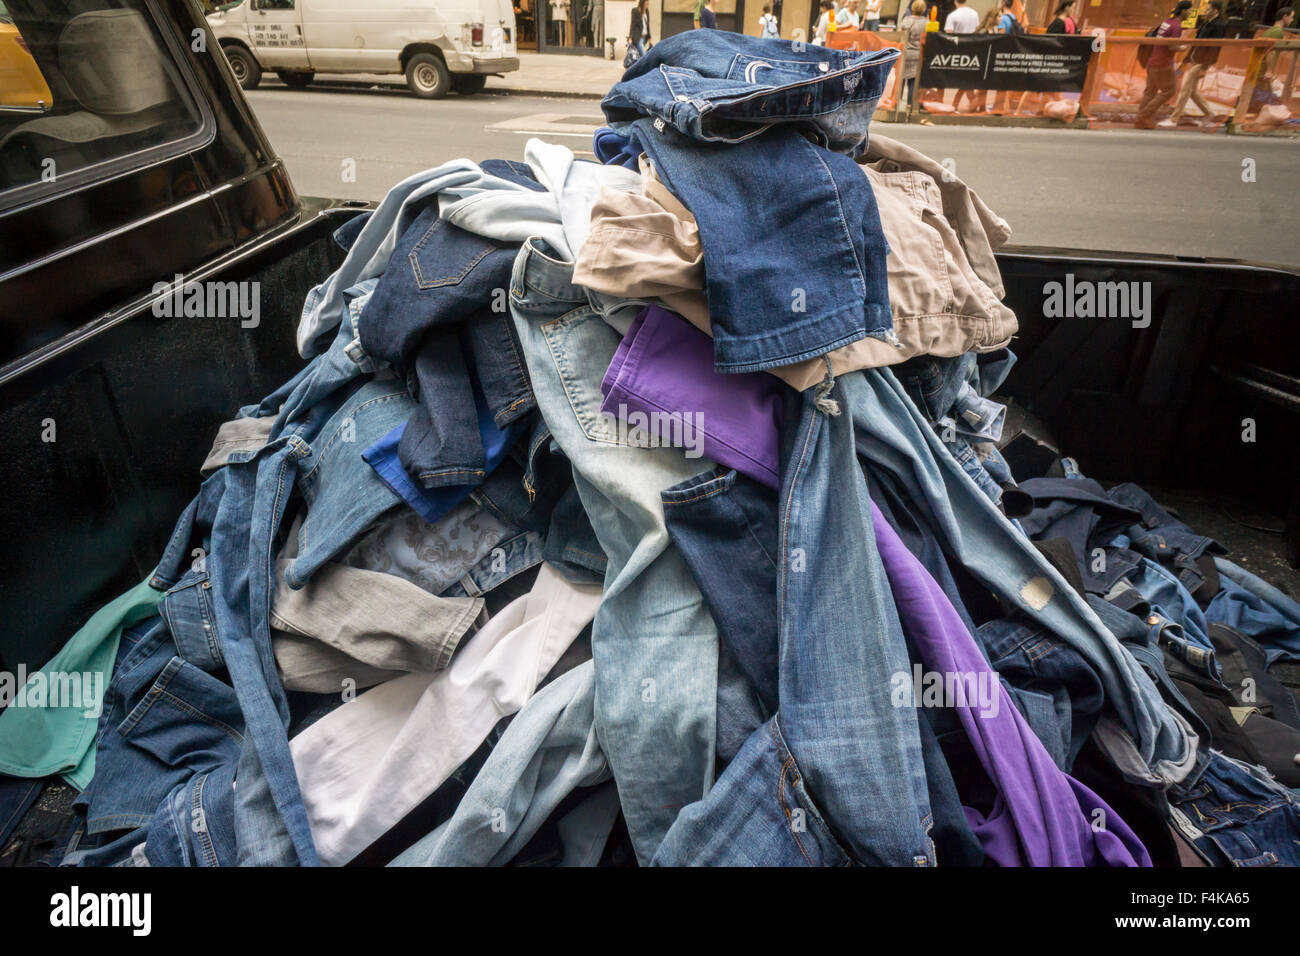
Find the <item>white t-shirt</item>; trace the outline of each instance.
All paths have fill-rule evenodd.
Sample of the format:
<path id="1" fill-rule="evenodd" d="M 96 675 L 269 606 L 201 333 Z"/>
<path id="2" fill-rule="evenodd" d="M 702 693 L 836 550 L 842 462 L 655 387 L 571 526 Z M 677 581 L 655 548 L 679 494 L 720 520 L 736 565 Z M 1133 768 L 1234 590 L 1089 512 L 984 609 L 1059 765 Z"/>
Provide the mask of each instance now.
<path id="1" fill-rule="evenodd" d="M 969 6 L 960 6 L 951 12 L 946 19 L 944 28 L 945 32 L 957 34 L 967 34 L 974 33 L 978 27 L 980 18 L 978 13 Z"/>

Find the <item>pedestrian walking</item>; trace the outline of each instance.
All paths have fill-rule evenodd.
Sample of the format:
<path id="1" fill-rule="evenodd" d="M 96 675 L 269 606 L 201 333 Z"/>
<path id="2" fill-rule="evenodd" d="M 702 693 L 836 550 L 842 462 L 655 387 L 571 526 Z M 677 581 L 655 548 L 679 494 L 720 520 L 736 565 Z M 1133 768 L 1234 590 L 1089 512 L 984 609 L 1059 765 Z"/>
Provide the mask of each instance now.
<path id="1" fill-rule="evenodd" d="M 775 16 L 771 12 L 771 4 L 767 3 L 763 5 L 763 11 L 758 24 L 759 30 L 758 34 L 760 38 L 773 39 L 778 39 L 780 35 L 779 30 L 779 26 Z"/>
<path id="2" fill-rule="evenodd" d="M 1149 52 L 1145 65 L 1147 80 L 1134 125 L 1138 129 L 1153 129 L 1156 125 L 1155 117 L 1161 107 L 1174 97 L 1178 89 L 1178 82 L 1174 59 L 1176 48 L 1165 45 L 1153 45 L 1146 48 Z M 1151 35 L 1157 38 L 1176 38 L 1182 35 L 1181 21 L 1192 6 L 1191 0 L 1179 0 L 1169 17 L 1158 26 Z"/>
<path id="3" fill-rule="evenodd" d="M 921 44 L 928 21 L 924 0 L 912 0 L 909 13 L 901 20 L 900 29 L 904 36 L 901 75 L 903 79 L 903 108 L 910 109 L 913 91 L 919 73 Z"/>
<path id="4" fill-rule="evenodd" d="M 630 48 L 635 48 L 638 52 L 638 56 L 642 56 L 646 53 L 651 41 L 651 30 L 648 9 L 649 0 L 638 0 L 636 7 L 632 10 L 627 41 Z"/>
<path id="5" fill-rule="evenodd" d="M 1223 119 L 1200 93 L 1199 85 L 1208 68 L 1217 63 L 1221 50 L 1218 46 L 1204 47 L 1193 47 L 1184 59 L 1185 71 L 1171 117 L 1156 124 L 1160 126 L 1174 127 L 1178 125 L 1185 111 L 1188 100 L 1192 100 L 1210 122 Z M 1220 39 L 1226 36 L 1226 20 L 1223 14 L 1223 0 L 1211 0 L 1205 17 L 1197 26 L 1196 39 Z"/>
<path id="6" fill-rule="evenodd" d="M 975 32 L 979 23 L 979 14 L 967 4 L 967 0 L 956 0 L 956 7 L 947 17 L 944 24 L 944 31 L 953 34 L 970 34 Z"/>
<path id="7" fill-rule="evenodd" d="M 1054 18 L 1045 30 L 1047 34 L 1058 34 L 1073 35 L 1078 33 L 1076 21 L 1072 14 L 1076 0 L 1065 0 L 1058 6 Z"/>

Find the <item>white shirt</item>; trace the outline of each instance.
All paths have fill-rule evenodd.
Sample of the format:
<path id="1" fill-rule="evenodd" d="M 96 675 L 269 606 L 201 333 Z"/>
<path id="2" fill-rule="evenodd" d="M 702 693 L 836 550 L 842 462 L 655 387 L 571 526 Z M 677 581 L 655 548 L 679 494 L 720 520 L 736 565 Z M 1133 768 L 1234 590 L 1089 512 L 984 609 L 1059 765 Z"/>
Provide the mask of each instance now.
<path id="1" fill-rule="evenodd" d="M 857 14 L 846 6 L 842 8 L 837 12 L 836 17 L 837 27 L 840 29 L 857 29 L 859 25 Z"/>
<path id="2" fill-rule="evenodd" d="M 813 43 L 821 45 L 825 45 L 829 29 L 830 11 L 823 11 L 815 28 Z"/>
<path id="3" fill-rule="evenodd" d="M 328 867 L 346 864 L 434 792 L 478 748 L 501 717 L 516 713 L 532 696 L 538 684 L 595 614 L 603 591 L 598 585 L 573 585 L 544 563 L 532 591 L 507 605 L 464 644 L 447 668 L 434 674 L 409 674 L 381 685 L 333 710 L 291 740 L 290 745 L 319 860 Z"/>
<path id="4" fill-rule="evenodd" d="M 977 30 L 980 18 L 978 13 L 969 6 L 960 6 L 950 13 L 945 22 L 945 32 L 959 34 L 968 34 L 973 33 Z"/>

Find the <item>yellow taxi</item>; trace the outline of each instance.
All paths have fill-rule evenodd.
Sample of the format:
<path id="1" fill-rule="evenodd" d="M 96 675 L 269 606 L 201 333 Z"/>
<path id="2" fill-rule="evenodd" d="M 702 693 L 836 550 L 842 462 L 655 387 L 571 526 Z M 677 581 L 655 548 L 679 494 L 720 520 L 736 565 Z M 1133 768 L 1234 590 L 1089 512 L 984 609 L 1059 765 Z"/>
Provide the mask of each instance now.
<path id="1" fill-rule="evenodd" d="M 0 109 L 49 109 L 52 105 L 52 93 L 4 3 L 0 1 Z"/>

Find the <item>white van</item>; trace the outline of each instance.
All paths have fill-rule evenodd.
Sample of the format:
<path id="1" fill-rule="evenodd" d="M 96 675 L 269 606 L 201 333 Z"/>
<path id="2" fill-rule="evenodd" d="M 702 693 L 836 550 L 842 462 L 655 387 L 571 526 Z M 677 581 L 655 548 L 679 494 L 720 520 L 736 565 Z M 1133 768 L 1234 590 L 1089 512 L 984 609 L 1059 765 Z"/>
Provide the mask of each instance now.
<path id="1" fill-rule="evenodd" d="M 317 73 L 404 73 L 410 90 L 424 98 L 442 98 L 449 90 L 471 94 L 483 89 L 487 76 L 518 70 L 513 0 L 241 0 L 221 7 L 207 18 L 242 88 L 253 89 L 259 84 L 263 70 L 273 70 L 290 87 L 305 87 Z"/>

